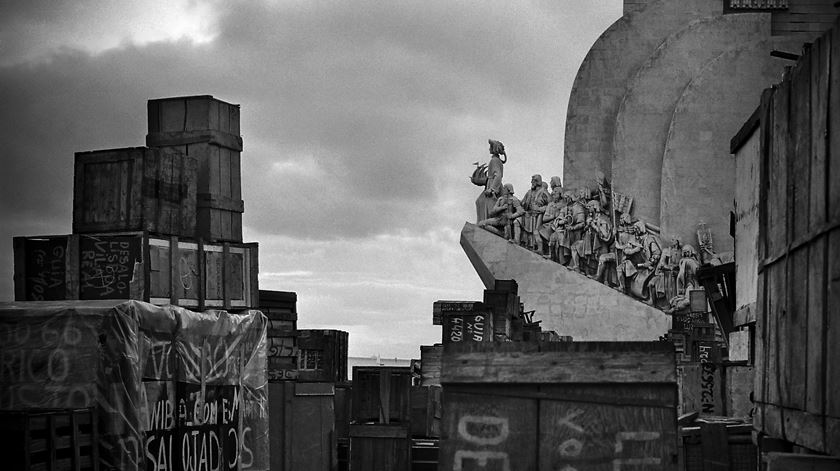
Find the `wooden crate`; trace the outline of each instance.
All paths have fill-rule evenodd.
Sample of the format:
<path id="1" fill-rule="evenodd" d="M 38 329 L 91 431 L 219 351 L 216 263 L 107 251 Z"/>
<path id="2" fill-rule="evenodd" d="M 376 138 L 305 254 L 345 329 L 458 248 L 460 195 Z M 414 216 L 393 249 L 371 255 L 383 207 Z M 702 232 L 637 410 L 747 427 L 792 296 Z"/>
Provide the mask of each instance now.
<path id="1" fill-rule="evenodd" d="M 350 425 L 350 469 L 354 471 L 410 471 L 411 443 L 408 426 L 403 424 L 370 424 L 366 425 Z"/>
<path id="2" fill-rule="evenodd" d="M 438 471 L 439 441 L 428 439 L 412 439 L 411 444 L 411 471 Z"/>
<path id="3" fill-rule="evenodd" d="M 298 380 L 312 382 L 341 382 L 347 380 L 348 332 L 337 330 L 304 329 L 297 331 L 298 362 L 297 367 Z"/>
<path id="4" fill-rule="evenodd" d="M 96 408 L 81 409 L 9 411 L 0 411 L 0 438 L 5 447 L 3 468 L 19 470 L 91 470 L 95 471 L 99 469 L 99 435 L 97 429 Z"/>
<path id="5" fill-rule="evenodd" d="M 348 381 L 346 382 L 335 383 L 335 411 L 336 425 L 335 427 L 337 439 L 349 439 L 349 428 L 351 419 L 352 397 L 352 383 Z"/>
<path id="6" fill-rule="evenodd" d="M 441 386 L 411 386 L 410 395 L 410 403 L 411 413 L 410 417 L 411 435 L 414 438 L 440 438 L 441 402 Z"/>
<path id="7" fill-rule="evenodd" d="M 835 21 L 833 29 L 815 40 L 778 84 L 762 95 L 760 115 L 761 146 L 760 151 L 758 258 L 758 286 L 756 306 L 755 371 L 755 429 L 768 435 L 820 453 L 840 456 L 840 352 L 840 241 L 840 186 L 838 180 L 840 165 L 840 133 L 836 132 L 840 117 L 840 67 L 840 21 Z"/>
<path id="8" fill-rule="evenodd" d="M 149 147 L 169 149 L 194 157 L 198 161 L 196 237 L 215 242 L 221 241 L 242 242 L 242 215 L 244 208 L 241 191 L 241 162 L 242 140 L 239 134 L 239 107 L 215 99 L 211 96 L 169 98 L 149 101 L 149 132 L 145 140 Z"/>
<path id="9" fill-rule="evenodd" d="M 331 471 L 337 466 L 334 401 L 335 389 L 332 383 L 312 383 L 274 382 L 269 384 L 269 419 L 271 426 L 271 432 L 269 436 L 270 456 L 270 467 L 272 471 L 318 470 Z"/>
<path id="10" fill-rule="evenodd" d="M 470 312 L 466 312 L 450 311 L 443 314 L 443 329 L 442 342 L 444 345 L 461 343 L 490 342 L 494 341 L 494 316 L 492 310 L 477 308 Z"/>
<path id="11" fill-rule="evenodd" d="M 444 347 L 440 344 L 435 345 L 423 345 L 420 347 L 421 355 L 421 385 L 424 386 L 440 385 L 440 378 L 441 358 Z"/>
<path id="12" fill-rule="evenodd" d="M 587 470 L 641 466 L 645 469 L 676 469 L 678 451 L 676 416 L 677 393 L 673 347 L 665 342 L 552 342 L 546 343 L 466 344 L 444 352 L 442 369 L 443 405 L 440 469 L 479 469 L 480 465 L 496 469 L 567 469 Z"/>
<path id="13" fill-rule="evenodd" d="M 148 100 L 147 105 L 148 128 L 149 134 L 163 134 L 174 133 L 173 139 L 183 138 L 184 133 L 195 133 L 199 134 L 204 131 L 216 131 L 236 136 L 240 136 L 240 105 L 225 102 L 208 95 L 173 97 Z"/>
<path id="14" fill-rule="evenodd" d="M 240 309 L 254 307 L 257 300 L 258 247 L 256 243 L 246 244 L 205 244 L 201 241 L 184 241 L 175 237 L 163 238 L 152 236 L 145 232 L 94 234 L 14 238 L 15 264 L 15 299 L 19 301 L 81 299 L 137 299 L 160 305 L 171 304 L 201 310 L 207 308 Z"/>
<path id="15" fill-rule="evenodd" d="M 197 159 L 170 149 L 154 149 L 143 147 L 125 148 L 75 153 L 73 216 L 73 233 L 144 231 L 159 235 L 186 237 L 196 237 L 197 178 L 198 174 Z"/>
<path id="16" fill-rule="evenodd" d="M 365 424 L 371 423 L 382 424 L 408 424 L 411 416 L 410 403 L 411 371 L 409 367 L 380 367 L 354 366 L 353 371 L 352 408 L 352 423 Z"/>

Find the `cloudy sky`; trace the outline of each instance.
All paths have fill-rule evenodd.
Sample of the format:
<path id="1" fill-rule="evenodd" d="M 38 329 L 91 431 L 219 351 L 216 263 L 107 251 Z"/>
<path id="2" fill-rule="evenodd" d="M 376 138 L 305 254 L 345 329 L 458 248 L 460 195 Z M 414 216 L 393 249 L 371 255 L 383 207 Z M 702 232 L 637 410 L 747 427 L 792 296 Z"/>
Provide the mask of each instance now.
<path id="1" fill-rule="evenodd" d="M 146 99 L 206 93 L 241 106 L 242 158 L 245 240 L 260 242 L 260 288 L 297 292 L 300 328 L 335 328 L 350 331 L 350 356 L 419 357 L 419 345 L 440 342 L 440 327 L 431 325 L 432 302 L 439 299 L 481 299 L 483 287 L 459 245 L 460 228 L 475 217 L 474 200 L 480 190 L 467 181 L 474 161 L 487 161 L 487 138 L 503 140 L 510 156 L 504 175 L 522 196 L 532 174 L 562 175 L 563 130 L 568 98 L 577 68 L 596 37 L 621 15 L 621 0 L 417 1 L 235 1 L 157 0 L 144 2 L 19 0 L 0 3 L 0 141 L 3 163 L 0 190 L 0 300 L 13 300 L 12 236 L 62 234 L 71 232 L 73 155 L 79 151 L 143 145 L 146 132 Z"/>

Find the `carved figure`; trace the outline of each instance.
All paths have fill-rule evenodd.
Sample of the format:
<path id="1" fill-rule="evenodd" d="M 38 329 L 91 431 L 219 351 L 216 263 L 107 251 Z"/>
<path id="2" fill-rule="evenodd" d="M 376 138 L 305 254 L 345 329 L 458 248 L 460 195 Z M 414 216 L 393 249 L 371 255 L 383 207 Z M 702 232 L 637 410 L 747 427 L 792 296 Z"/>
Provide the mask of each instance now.
<path id="1" fill-rule="evenodd" d="M 552 224 L 553 233 L 550 239 L 550 247 L 552 250 L 552 260 L 562 264 L 567 265 L 571 259 L 571 248 L 573 243 L 570 239 L 570 233 L 569 229 L 572 219 L 571 207 L 573 203 L 574 197 L 571 192 L 567 191 L 562 193 L 563 203 L 563 207 L 560 213 L 557 215 Z"/>
<path id="2" fill-rule="evenodd" d="M 637 221 L 633 226 L 635 239 L 631 239 L 623 251 L 627 257 L 622 266 L 625 279 L 624 289 L 632 295 L 641 299 L 648 300 L 651 296 L 648 288 L 651 280 L 661 259 L 661 245 L 656 237 L 648 231 L 644 221 Z"/>
<path id="3" fill-rule="evenodd" d="M 521 203 L 526 212 L 524 216 L 520 219 L 521 223 L 521 230 L 524 241 L 516 240 L 517 243 L 523 242 L 530 249 L 542 252 L 542 242 L 538 232 L 539 228 L 542 223 L 542 217 L 545 211 L 549 201 L 549 195 L 540 174 L 534 174 L 531 179 L 531 187 L 522 199 Z"/>
<path id="4" fill-rule="evenodd" d="M 487 176 L 483 191 L 476 200 L 477 222 L 487 219 L 491 217 L 490 212 L 498 198 L 502 192 L 503 167 L 507 160 L 504 145 L 499 141 L 492 140 L 489 141 L 489 150 L 491 157 L 486 169 Z M 501 155 L 505 156 L 504 160 L 501 159 Z"/>
<path id="5" fill-rule="evenodd" d="M 624 248 L 628 246 L 630 240 L 635 238 L 632 219 L 629 213 L 625 212 L 621 214 L 618 225 L 614 227 L 614 241 L 613 250 L 599 256 L 599 260 L 596 277 L 597 280 L 603 283 L 610 284 L 606 278 L 607 274 L 615 273 L 617 277 L 616 282 L 621 290 L 625 292 L 623 265 L 626 258 L 624 252 Z M 608 270 L 612 267 L 616 268 L 613 270 Z"/>
<path id="6" fill-rule="evenodd" d="M 494 205 L 490 210 L 490 217 L 478 222 L 478 226 L 495 233 L 501 235 L 510 241 L 516 240 L 521 236 L 518 234 L 519 228 L 514 222 L 526 213 L 519 200 L 514 195 L 514 187 L 510 184 L 505 184 L 502 188 L 502 193 Z"/>
<path id="7" fill-rule="evenodd" d="M 586 204 L 589 211 L 583 237 L 582 252 L 578 255 L 583 257 L 585 263 L 583 263 L 584 271 L 589 277 L 596 274 L 598 261 L 609 249 L 613 239 L 612 224 L 609 217 L 603 213 L 599 200 L 591 200 Z"/>
<path id="8" fill-rule="evenodd" d="M 695 288 L 698 286 L 697 275 L 697 271 L 700 265 L 696 251 L 692 245 L 687 244 L 682 247 L 682 257 L 679 261 L 679 270 L 677 276 L 677 291 L 681 293 L 687 288 Z"/>
<path id="9" fill-rule="evenodd" d="M 566 234 L 570 249 L 571 255 L 571 264 L 569 268 L 579 270 L 579 256 L 582 251 L 583 237 L 583 233 L 586 223 L 586 210 L 584 204 L 586 200 L 587 189 L 580 189 L 574 194 L 573 201 L 569 209 L 570 215 L 570 219 L 567 223 Z"/>
<path id="10" fill-rule="evenodd" d="M 541 238 L 541 254 L 544 256 L 550 256 L 552 251 L 551 247 L 553 235 L 555 231 L 555 220 L 559 217 L 565 218 L 565 214 L 566 202 L 563 197 L 562 191 L 558 189 L 551 193 L 549 202 L 542 216 L 541 224 L 537 232 L 537 236 Z M 548 254 L 544 253 L 547 248 Z M 554 242 L 556 246 L 556 237 Z"/>

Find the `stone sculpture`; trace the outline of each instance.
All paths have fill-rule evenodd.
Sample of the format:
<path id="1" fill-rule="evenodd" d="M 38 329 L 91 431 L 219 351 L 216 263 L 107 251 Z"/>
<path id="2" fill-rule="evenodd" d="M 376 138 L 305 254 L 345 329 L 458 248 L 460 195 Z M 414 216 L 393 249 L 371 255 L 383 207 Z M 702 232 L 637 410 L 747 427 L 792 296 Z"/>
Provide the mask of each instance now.
<path id="1" fill-rule="evenodd" d="M 477 222 L 480 222 L 491 217 L 490 212 L 502 191 L 503 166 L 507 159 L 503 143 L 490 139 L 489 146 L 490 160 L 486 167 L 486 179 L 484 185 L 484 189 L 476 200 Z M 505 156 L 504 160 L 500 159 L 503 154 Z"/>
<path id="2" fill-rule="evenodd" d="M 526 213 L 521 219 L 521 231 L 523 240 L 516 240 L 517 243 L 523 243 L 528 248 L 542 253 L 542 242 L 538 232 L 541 225 L 543 216 L 549 201 L 549 194 L 540 174 L 534 174 L 531 179 L 531 187 L 524 196 L 521 202 Z"/>
<path id="3" fill-rule="evenodd" d="M 497 199 L 494 205 L 489 212 L 490 217 L 482 220 L 478 222 L 478 226 L 500 235 L 512 242 L 520 239 L 520 225 L 515 222 L 526 213 L 520 202 L 514 195 L 514 187 L 510 184 L 505 184 L 502 188 L 501 194 Z"/>

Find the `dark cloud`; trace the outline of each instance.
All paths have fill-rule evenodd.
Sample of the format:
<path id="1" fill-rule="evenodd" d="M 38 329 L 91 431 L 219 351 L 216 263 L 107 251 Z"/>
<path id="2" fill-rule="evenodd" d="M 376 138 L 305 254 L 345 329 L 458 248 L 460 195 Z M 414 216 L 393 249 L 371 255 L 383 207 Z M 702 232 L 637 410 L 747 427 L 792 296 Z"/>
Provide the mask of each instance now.
<path id="1" fill-rule="evenodd" d="M 56 45 L 85 22 L 97 7 L 77 2 L 20 2 L 0 8 L 0 51 L 14 62 L 0 61 L 0 99 L 3 106 L 0 133 L 4 171 L 0 173 L 0 216 L 4 220 L 37 221 L 36 227 L 56 233 L 70 232 L 73 152 L 144 144 L 146 99 L 169 96 L 207 94 L 242 105 L 243 179 L 246 224 L 259 232 L 314 239 L 357 238 L 403 230 L 410 231 L 443 225 L 456 228 L 473 215 L 472 202 L 478 190 L 466 180 L 472 161 L 486 159 L 486 138 L 521 140 L 520 153 L 542 141 L 555 144 L 530 164 L 560 168 L 562 118 L 574 71 L 586 50 L 569 47 L 558 38 L 590 44 L 606 24 L 592 25 L 573 17 L 569 2 L 549 2 L 542 5 L 496 2 L 474 5 L 450 1 L 392 2 L 362 0 L 351 2 L 217 2 L 217 34 L 212 42 L 199 44 L 186 40 L 122 46 L 94 54 Z M 52 51 L 28 62 L 29 49 Z M 518 187 L 525 185 L 533 169 L 523 169 Z M 547 121 L 552 140 L 537 135 Z M 54 31 L 54 36 L 40 38 L 44 31 Z"/>

